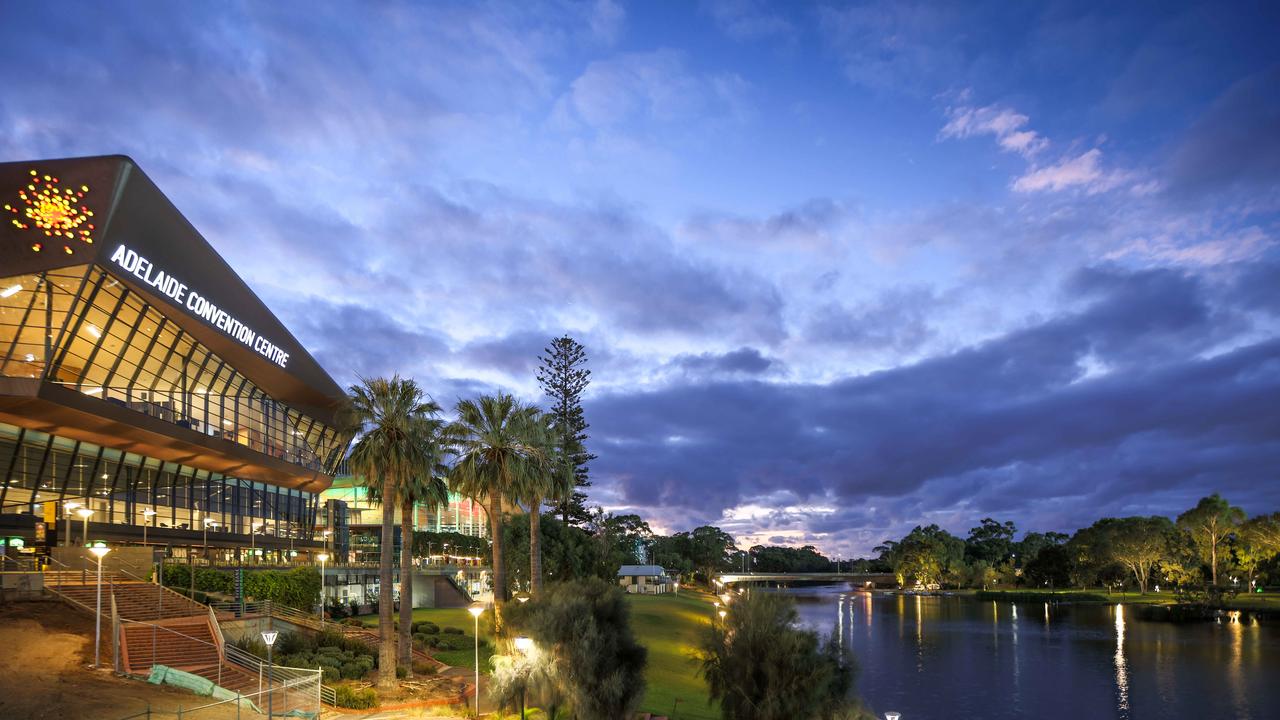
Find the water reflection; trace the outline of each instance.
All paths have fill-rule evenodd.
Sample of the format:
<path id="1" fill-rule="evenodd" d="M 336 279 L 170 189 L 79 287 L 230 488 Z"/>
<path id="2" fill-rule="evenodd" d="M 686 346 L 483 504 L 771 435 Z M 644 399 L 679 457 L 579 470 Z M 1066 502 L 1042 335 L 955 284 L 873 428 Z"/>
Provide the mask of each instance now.
<path id="1" fill-rule="evenodd" d="M 1237 622 L 1179 624 L 1145 621 L 1134 609 L 1107 605 L 1010 604 L 961 598 L 855 593 L 845 589 L 808 588 L 789 592 L 806 597 L 798 606 L 802 622 L 824 633 L 840 632 L 842 647 L 860 663 L 858 690 L 872 709 L 901 711 L 904 717 L 982 718 L 986 720 L 1078 720 L 1082 718 L 1152 718 L 1176 720 L 1246 720 L 1274 716 L 1280 700 L 1280 624 Z M 912 633 L 905 632 L 909 622 L 917 624 Z"/>
<path id="2" fill-rule="evenodd" d="M 1114 606 L 1116 642 L 1116 646 L 1114 658 L 1118 717 L 1123 718 L 1129 718 L 1129 689 L 1128 672 L 1124 649 L 1125 627 L 1125 619 L 1124 606 L 1118 604 Z"/>

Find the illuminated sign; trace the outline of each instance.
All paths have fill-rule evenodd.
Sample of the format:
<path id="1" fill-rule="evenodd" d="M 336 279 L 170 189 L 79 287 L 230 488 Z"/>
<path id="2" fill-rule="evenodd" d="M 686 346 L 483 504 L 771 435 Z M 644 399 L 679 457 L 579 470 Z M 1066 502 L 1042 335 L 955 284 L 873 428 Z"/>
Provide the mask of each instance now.
<path id="1" fill-rule="evenodd" d="M 283 368 L 288 364 L 289 353 L 237 319 L 172 275 L 154 265 L 150 260 L 121 244 L 111 255 L 111 261 L 146 284 L 203 319 L 216 328 Z"/>

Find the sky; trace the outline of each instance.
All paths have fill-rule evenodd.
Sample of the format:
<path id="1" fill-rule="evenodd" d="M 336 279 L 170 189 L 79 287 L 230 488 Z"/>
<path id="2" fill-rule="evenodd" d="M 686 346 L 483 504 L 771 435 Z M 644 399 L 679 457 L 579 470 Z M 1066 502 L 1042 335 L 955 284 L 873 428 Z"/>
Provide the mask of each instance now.
<path id="1" fill-rule="evenodd" d="M 548 2 L 544 3 L 0 2 L 0 161 L 122 153 L 132 156 L 340 384 L 394 372 L 415 378 L 443 405 L 499 389 L 542 403 L 534 371 L 549 339 L 568 333 L 587 346 L 593 376 L 585 401 L 592 453 L 590 500 L 614 512 L 637 512 L 664 533 L 715 523 L 745 543 L 813 544 L 833 555 L 858 556 L 920 524 L 936 523 L 963 536 L 985 516 L 1014 521 L 1021 530 L 1070 532 L 1104 515 L 1177 514 L 1214 491 L 1253 514 L 1280 510 L 1280 44 L 1280 14 L 1271 3 L 888 2 Z"/>

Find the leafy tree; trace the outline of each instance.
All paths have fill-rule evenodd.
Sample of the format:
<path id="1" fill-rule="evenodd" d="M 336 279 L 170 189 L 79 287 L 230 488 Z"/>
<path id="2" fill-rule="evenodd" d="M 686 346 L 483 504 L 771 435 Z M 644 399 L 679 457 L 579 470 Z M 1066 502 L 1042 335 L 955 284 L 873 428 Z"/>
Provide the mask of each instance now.
<path id="1" fill-rule="evenodd" d="M 834 634 L 823 645 L 815 632 L 799 628 L 793 599 L 777 593 L 754 593 L 734 600 L 721 624 L 712 624 L 701 641 L 701 672 L 707 681 L 711 699 L 719 701 L 724 720 L 791 720 L 797 718 L 830 719 L 844 716 L 851 708 L 856 669 L 852 658 L 842 653 Z"/>
<path id="2" fill-rule="evenodd" d="M 1107 548 L 1109 557 L 1123 566 L 1133 575 L 1141 593 L 1145 594 L 1152 574 L 1170 555 L 1170 539 L 1175 531 L 1174 525 L 1168 518 L 1160 516 L 1145 517 L 1106 518 L 1095 523 L 1093 527 L 1100 535 Z"/>
<path id="3" fill-rule="evenodd" d="M 963 578 L 965 542 L 934 524 L 925 527 L 917 526 L 898 543 L 887 543 L 881 546 L 884 550 L 882 556 L 890 561 L 899 583 L 904 585 L 913 584 L 928 586 L 948 581 L 957 583 Z"/>
<path id="4" fill-rule="evenodd" d="M 550 413 L 556 438 L 555 446 L 560 456 L 572 467 L 573 487 L 566 493 L 556 496 L 559 501 L 556 509 L 565 524 L 583 524 L 590 519 L 585 506 L 586 494 L 577 489 L 590 487 L 588 463 L 597 457 L 588 452 L 585 447 L 587 425 L 581 404 L 581 396 L 589 385 L 591 371 L 585 367 L 587 360 L 585 348 L 570 336 L 566 335 L 552 340 L 539 358 L 540 364 L 537 374 L 539 386 L 552 402 Z"/>
<path id="5" fill-rule="evenodd" d="M 578 720 L 613 720 L 630 717 L 644 694 L 647 650 L 635 640 L 631 629 L 629 606 L 621 589 L 614 583 L 599 579 L 548 584 L 543 594 L 511 609 L 509 619 L 510 627 L 534 640 L 535 650 L 551 667 L 542 674 L 554 686 L 556 696 L 566 699 Z"/>
<path id="6" fill-rule="evenodd" d="M 760 572 L 828 572 L 836 570 L 833 561 L 818 552 L 815 547 L 808 545 L 799 548 L 757 545 L 751 548 L 749 553 L 752 559 L 749 566 Z M 848 563 L 844 563 L 844 569 L 848 570 Z"/>
<path id="7" fill-rule="evenodd" d="M 1065 545 L 1055 544 L 1042 547 L 1024 567 L 1024 575 L 1029 583 L 1039 586 L 1048 586 L 1052 588 L 1069 586 L 1071 580 L 1072 566 L 1071 554 Z"/>
<path id="8" fill-rule="evenodd" d="M 1045 548 L 1057 545 L 1064 545 L 1071 537 L 1063 533 L 1053 532 L 1042 533 L 1034 532 L 1027 532 L 1023 539 L 1013 546 L 1017 556 L 1024 564 L 1029 563 Z"/>
<path id="9" fill-rule="evenodd" d="M 600 573 L 604 564 L 599 557 L 599 544 L 583 529 L 565 524 L 552 513 L 544 513 L 541 518 L 539 531 L 543 570 L 549 582 L 600 577 L 604 579 L 616 579 L 616 565 L 606 576 Z M 510 516 L 504 526 L 504 554 L 510 586 L 529 588 L 530 560 L 530 518 L 527 513 Z"/>
<path id="10" fill-rule="evenodd" d="M 733 570 L 732 554 L 736 547 L 733 537 L 716 526 L 700 526 L 689 533 L 689 546 L 691 563 L 703 576 L 708 583 L 719 570 Z"/>
<path id="11" fill-rule="evenodd" d="M 399 494 L 414 477 L 431 475 L 435 459 L 427 451 L 428 445 L 423 442 L 424 425 L 439 409 L 413 381 L 395 376 L 390 379 L 365 379 L 350 388 L 349 412 L 357 427 L 357 440 L 350 452 L 348 460 L 350 468 L 359 481 L 376 492 L 382 501 L 382 527 L 380 553 L 380 592 L 379 609 L 381 632 L 378 685 L 388 690 L 395 686 L 395 639 L 391 632 L 393 603 L 392 581 L 394 531 L 394 513 Z"/>
<path id="12" fill-rule="evenodd" d="M 691 575 L 695 569 L 692 559 L 692 545 L 688 533 L 678 533 L 671 536 L 657 536 L 651 539 L 651 555 L 654 563 L 660 565 L 670 574 L 674 576 L 684 576 Z"/>
<path id="13" fill-rule="evenodd" d="M 970 561 L 981 560 L 994 567 L 1008 560 L 1013 551 L 1016 528 L 1012 521 L 1001 523 L 991 518 L 983 518 L 979 526 L 972 528 L 965 542 L 965 559 Z"/>
<path id="14" fill-rule="evenodd" d="M 1237 541 L 1233 551 L 1237 567 L 1245 576 L 1247 581 L 1253 581 L 1258 570 L 1262 565 L 1280 554 L 1280 512 L 1253 518 L 1242 524 L 1237 534 Z"/>
<path id="15" fill-rule="evenodd" d="M 1201 557 L 1209 566 L 1210 583 L 1215 586 L 1218 584 L 1219 551 L 1226 541 L 1245 520 L 1245 512 L 1239 508 L 1231 506 L 1227 500 L 1215 494 L 1201 499 L 1195 507 L 1181 514 L 1177 519 L 1177 525 L 1189 533 Z"/>
<path id="16" fill-rule="evenodd" d="M 495 614 L 495 632 L 501 632 L 503 607 L 509 591 L 503 554 L 502 505 L 504 498 L 510 498 L 529 482 L 529 476 L 541 472 L 544 462 L 540 449 L 528 436 L 537 408 L 519 403 L 509 393 L 495 396 L 484 396 L 476 400 L 459 400 L 456 406 L 457 420 L 449 426 L 449 435 L 455 446 L 456 460 L 449 474 L 450 483 L 456 491 L 482 501 L 487 501 L 491 532 Z"/>

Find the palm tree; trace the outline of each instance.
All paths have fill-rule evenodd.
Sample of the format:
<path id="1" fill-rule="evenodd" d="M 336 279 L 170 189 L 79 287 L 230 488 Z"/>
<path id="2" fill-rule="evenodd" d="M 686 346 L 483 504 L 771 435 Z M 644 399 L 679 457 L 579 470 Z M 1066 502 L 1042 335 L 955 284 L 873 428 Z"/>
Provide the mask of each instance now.
<path id="1" fill-rule="evenodd" d="M 434 510 L 449 503 L 448 490 L 443 477 L 448 470 L 443 461 L 445 446 L 442 440 L 443 422 L 433 417 L 420 422 L 417 429 L 420 434 L 418 441 L 427 459 L 430 472 L 410 476 L 400 489 L 401 515 L 401 594 L 399 636 L 399 648 L 400 662 L 412 675 L 412 652 L 411 637 L 412 615 L 412 557 L 413 517 L 415 505 L 422 504 Z M 432 402 L 433 414 L 439 411 L 439 406 Z"/>
<path id="2" fill-rule="evenodd" d="M 545 498 L 561 499 L 574 491 L 574 480 L 572 466 L 564 456 L 557 451 L 553 416 L 542 412 L 529 419 L 521 430 L 530 446 L 538 451 L 531 459 L 534 463 L 533 472 L 526 476 L 521 487 L 517 488 L 518 498 L 527 504 L 529 513 L 530 543 L 530 590 L 532 595 L 539 595 L 542 589 L 542 565 L 540 535 L 541 507 Z"/>
<path id="3" fill-rule="evenodd" d="M 537 412 L 536 408 L 518 402 L 510 395 L 501 393 L 496 396 L 483 396 L 476 400 L 460 400 L 456 406 L 457 420 L 449 426 L 449 434 L 454 444 L 455 462 L 450 472 L 450 483 L 454 490 L 488 504 L 492 549 L 492 567 L 494 583 L 495 632 L 501 631 L 501 611 L 507 592 L 502 539 L 502 504 L 504 497 L 512 498 L 541 464 L 541 451 L 529 442 L 528 428 Z"/>
<path id="4" fill-rule="evenodd" d="M 391 378 L 363 379 L 350 388 L 349 409 L 356 424 L 358 438 L 348 457 L 349 466 L 356 477 L 380 498 L 382 509 L 382 528 L 380 550 L 380 594 L 379 601 L 380 635 L 378 686 L 385 690 L 394 689 L 396 664 L 395 639 L 392 631 L 393 617 L 392 577 L 394 532 L 394 513 L 399 492 L 414 476 L 428 476 L 433 468 L 421 441 L 423 424 L 439 409 L 411 379 L 401 379 L 398 375 Z M 408 585 L 408 578 L 402 575 L 403 584 Z"/>

